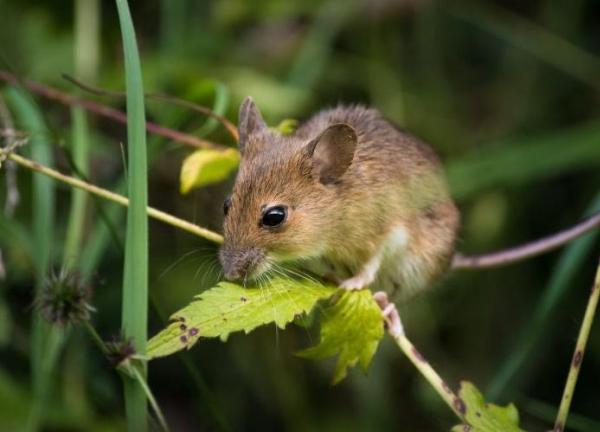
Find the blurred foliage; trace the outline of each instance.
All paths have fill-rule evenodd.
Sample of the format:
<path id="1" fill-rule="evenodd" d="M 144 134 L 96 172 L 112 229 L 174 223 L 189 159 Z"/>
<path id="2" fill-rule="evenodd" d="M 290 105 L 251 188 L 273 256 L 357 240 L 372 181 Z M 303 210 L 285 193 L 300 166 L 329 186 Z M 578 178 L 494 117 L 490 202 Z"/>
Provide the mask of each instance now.
<path id="1" fill-rule="evenodd" d="M 308 0 L 303 2 L 228 0 L 152 0 L 130 3 L 139 40 L 146 91 L 165 93 L 209 107 L 235 121 L 240 100 L 251 94 L 271 126 L 290 118 L 302 120 L 324 107 L 342 102 L 375 105 L 390 119 L 432 144 L 447 164 L 450 183 L 464 217 L 459 249 L 466 252 L 493 250 L 545 235 L 580 220 L 600 190 L 600 27 L 600 3 L 587 0 L 490 1 L 392 0 Z M 283 332 L 269 325 L 247 336 L 233 335 L 227 344 L 209 340 L 187 353 L 151 362 L 149 381 L 174 430 L 337 430 L 356 431 L 398 429 L 410 431 L 448 430 L 457 421 L 389 341 L 383 341 L 366 377 L 353 371 L 339 386 L 328 386 L 332 365 L 305 361 L 291 354 L 315 342 L 317 333 L 300 327 Z M 401 312 L 410 338 L 454 388 L 465 377 L 483 389 L 493 382 L 496 404 L 513 400 L 520 409 L 521 427 L 527 430 L 549 430 L 560 397 L 600 248 L 596 242 L 586 248 L 566 249 L 565 262 L 579 270 L 560 274 L 560 285 L 567 287 L 559 303 L 547 301 L 546 290 L 557 286 L 552 274 L 559 263 L 560 251 L 503 269 L 449 275 L 437 288 L 403 306 Z M 38 249 L 32 227 L 46 215 L 35 214 L 32 174 L 19 170 L 18 183 L 22 199 L 13 218 L 0 217 L 0 245 L 6 276 L 0 284 L 0 430 L 21 430 L 32 405 L 31 370 L 31 317 Z M 73 18 L 70 3 L 56 0 L 5 0 L 0 3 L 0 68 L 75 94 L 75 87 L 61 78 L 61 73 L 75 74 Z M 72 329 L 61 355 L 44 421 L 50 431 L 124 430 L 122 391 L 115 373 L 78 327 Z M 167 317 L 220 278 L 215 246 L 153 221 L 150 234 L 151 335 L 165 326 Z M 93 322 L 106 339 L 119 331 L 124 227 L 122 210 L 94 198 L 88 207 L 80 265 L 95 287 Z M 180 164 L 193 150 L 151 135 L 148 145 L 150 166 L 149 198 L 151 205 L 217 230 L 221 224 L 222 203 L 231 183 L 214 184 L 179 195 Z M 90 180 L 111 189 L 121 191 L 125 176 L 121 144 L 126 140 L 123 126 L 90 115 Z M 568 428 L 580 431 L 599 431 L 600 340 L 595 327 L 584 362 Z M 121 42 L 114 2 L 102 2 L 101 52 L 96 85 L 121 92 L 124 86 Z M 159 100 L 146 100 L 149 120 L 230 146 L 235 144 L 227 132 L 211 119 Z M 68 107 L 34 96 L 42 111 L 47 129 L 35 134 L 52 142 L 57 167 L 68 173 L 72 125 Z M 49 253 L 53 267 L 61 267 L 71 191 L 56 183 L 56 214 Z M 501 387 L 496 377 L 520 349 L 528 349 L 518 372 Z M 123 100 L 88 94 L 88 98 L 123 109 Z M 538 316 L 550 316 L 551 326 L 539 326 Z M 4 202 L 5 182 L 0 176 L 0 202 Z M 27 124 L 15 115 L 16 128 L 26 130 Z M 521 333 L 531 344 L 518 340 Z"/>

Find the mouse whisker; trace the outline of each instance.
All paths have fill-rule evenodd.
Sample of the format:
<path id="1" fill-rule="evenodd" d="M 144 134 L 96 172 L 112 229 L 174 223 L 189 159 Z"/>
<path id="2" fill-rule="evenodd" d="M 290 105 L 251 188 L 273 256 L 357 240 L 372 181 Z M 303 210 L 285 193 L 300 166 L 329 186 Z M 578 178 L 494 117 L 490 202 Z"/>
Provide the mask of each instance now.
<path id="1" fill-rule="evenodd" d="M 192 250 L 187 252 L 178 258 L 164 270 L 161 272 L 157 279 L 158 280 L 160 281 L 163 277 L 181 263 L 187 258 L 200 252 L 200 249 L 194 249 Z"/>

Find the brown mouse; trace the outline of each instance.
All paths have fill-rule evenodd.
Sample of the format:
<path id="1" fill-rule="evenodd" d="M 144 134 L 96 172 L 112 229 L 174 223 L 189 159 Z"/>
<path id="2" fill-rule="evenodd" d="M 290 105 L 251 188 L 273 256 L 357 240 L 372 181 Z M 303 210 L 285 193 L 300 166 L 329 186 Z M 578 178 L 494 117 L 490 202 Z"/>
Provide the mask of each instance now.
<path id="1" fill-rule="evenodd" d="M 349 289 L 374 288 L 406 297 L 427 287 L 446 270 L 452 258 L 460 216 L 450 196 L 442 168 L 437 156 L 429 146 L 391 124 L 377 110 L 358 106 L 342 106 L 320 112 L 304 123 L 291 136 L 282 136 L 269 130 L 252 98 L 247 98 L 239 108 L 239 147 L 242 158 L 231 196 L 224 203 L 224 243 L 219 253 L 226 279 L 255 279 L 277 264 L 289 261 L 299 263 L 321 275 L 333 274 L 342 287 Z"/>

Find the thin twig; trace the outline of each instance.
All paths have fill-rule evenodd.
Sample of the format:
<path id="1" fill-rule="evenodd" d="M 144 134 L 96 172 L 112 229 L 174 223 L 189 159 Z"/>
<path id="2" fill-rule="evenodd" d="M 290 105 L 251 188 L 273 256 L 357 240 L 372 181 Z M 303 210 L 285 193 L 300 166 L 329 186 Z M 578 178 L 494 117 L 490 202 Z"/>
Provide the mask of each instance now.
<path id="1" fill-rule="evenodd" d="M 594 282 L 579 333 L 573 357 L 571 363 L 560 406 L 558 412 L 553 432 L 562 432 L 564 429 L 578 377 L 586 346 L 590 333 L 598 303 L 600 296 L 600 261 L 599 261 Z"/>
<path id="2" fill-rule="evenodd" d="M 68 94 L 59 90 L 36 82 L 31 80 L 21 80 L 14 75 L 0 69 L 0 80 L 19 86 L 20 85 L 26 88 L 30 91 L 43 97 L 54 100 L 69 106 L 79 106 L 86 110 L 113 120 L 123 124 L 127 124 L 127 115 L 123 112 L 95 102 Z M 146 128 L 148 132 L 197 148 L 224 149 L 227 147 L 197 137 L 171 129 L 152 122 L 146 121 Z"/>
<path id="3" fill-rule="evenodd" d="M 108 356 L 110 352 L 106 344 L 102 339 L 96 330 L 87 319 L 83 321 L 83 326 L 104 356 Z"/>
<path id="4" fill-rule="evenodd" d="M 45 175 L 74 187 L 79 188 L 105 199 L 109 200 L 124 206 L 128 206 L 129 202 L 128 198 L 73 177 L 66 175 L 28 159 L 14 153 L 10 153 L 7 157 L 22 166 Z M 151 217 L 188 232 L 216 243 L 223 243 L 223 238 L 219 234 L 152 207 L 147 207 L 147 213 Z"/>
<path id="5" fill-rule="evenodd" d="M 382 310 L 388 334 L 392 337 L 398 346 L 409 359 L 421 374 L 461 421 L 465 421 L 466 406 L 463 400 L 457 396 L 431 365 L 406 336 L 396 307 L 394 303 L 389 302 L 386 294 L 382 292 L 374 293 L 374 297 Z"/>
<path id="6" fill-rule="evenodd" d="M 180 99 L 166 94 L 158 93 L 146 93 L 145 96 L 152 99 L 164 101 L 178 106 L 190 109 L 217 120 L 229 133 L 236 142 L 239 140 L 239 134 L 236 126 L 225 117 L 216 113 L 207 107 L 185 100 Z M 125 92 L 114 91 L 102 88 L 85 83 L 68 74 L 62 74 L 63 78 L 83 90 L 99 96 L 107 96 L 125 98 Z"/>
<path id="7" fill-rule="evenodd" d="M 136 366 L 132 365 L 133 374 L 143 389 L 150 404 L 156 416 L 158 421 L 162 428 L 164 432 L 169 432 L 169 428 L 161 409 L 156 400 L 144 377 Z"/>
<path id="8" fill-rule="evenodd" d="M 551 251 L 573 240 L 600 225 L 600 213 L 596 213 L 578 224 L 549 236 L 511 248 L 482 255 L 466 256 L 459 254 L 455 254 L 451 268 L 454 270 L 469 270 L 502 266 L 525 260 Z"/>
<path id="9" fill-rule="evenodd" d="M 221 123 L 236 142 L 239 140 L 239 134 L 236 126 L 223 116 L 217 114 L 208 108 L 201 105 L 167 95 L 158 93 L 152 93 L 145 95 L 148 97 L 153 99 L 165 101 L 175 105 L 187 108 L 213 118 Z"/>
<path id="10" fill-rule="evenodd" d="M 443 379 L 439 375 L 431 365 L 404 334 L 400 335 L 391 335 L 396 343 L 417 369 L 460 420 L 465 421 L 466 406 L 463 400 L 454 393 Z"/>

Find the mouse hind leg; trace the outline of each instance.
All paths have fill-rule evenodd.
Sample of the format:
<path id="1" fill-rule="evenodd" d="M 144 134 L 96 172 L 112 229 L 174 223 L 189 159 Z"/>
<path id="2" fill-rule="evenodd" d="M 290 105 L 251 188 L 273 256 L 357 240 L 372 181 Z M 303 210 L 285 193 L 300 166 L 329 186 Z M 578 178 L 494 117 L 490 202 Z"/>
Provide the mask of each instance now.
<path id="1" fill-rule="evenodd" d="M 395 254 L 391 253 L 386 256 L 386 261 L 381 267 L 387 270 L 380 275 L 381 288 L 392 294 L 399 300 L 405 300 L 430 287 L 445 273 L 454 251 L 454 246 L 459 220 L 459 214 L 452 201 L 446 201 L 427 208 L 419 214 L 411 225 L 410 236 L 410 243 L 405 250 L 397 250 Z"/>

